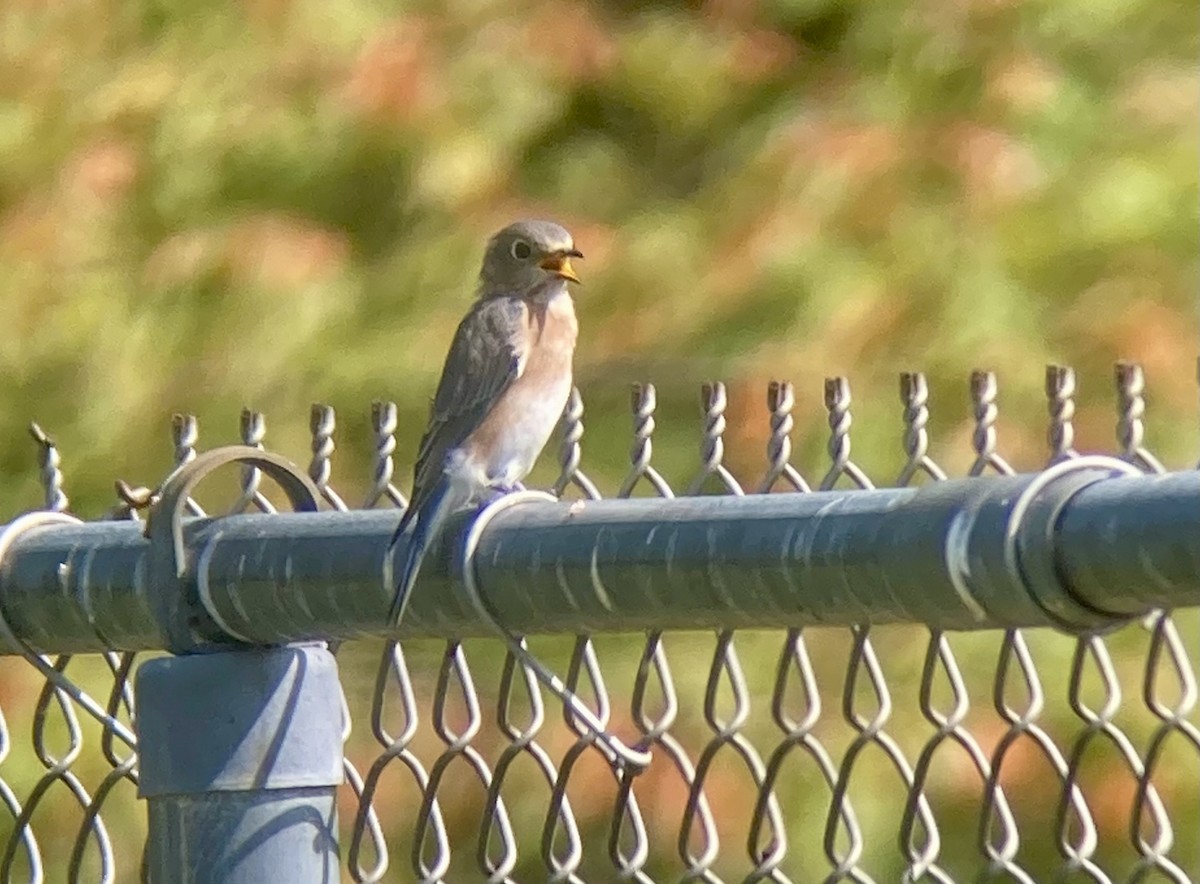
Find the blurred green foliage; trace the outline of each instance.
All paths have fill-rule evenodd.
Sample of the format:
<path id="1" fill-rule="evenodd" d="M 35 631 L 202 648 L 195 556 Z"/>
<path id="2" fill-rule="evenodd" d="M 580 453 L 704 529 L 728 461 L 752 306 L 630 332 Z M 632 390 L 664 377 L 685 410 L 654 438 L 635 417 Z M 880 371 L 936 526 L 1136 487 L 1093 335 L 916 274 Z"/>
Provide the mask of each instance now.
<path id="1" fill-rule="evenodd" d="M 1043 363 L 1064 361 L 1080 370 L 1077 448 L 1112 449 L 1111 361 L 1140 359 L 1149 373 L 1149 445 L 1172 466 L 1195 460 L 1198 21 L 1190 6 L 1140 0 L 987 0 L 839 3 L 823 0 L 712 0 L 704 3 L 460 2 L 68 0 L 8 0 L 0 10 L 0 316 L 0 511 L 34 507 L 39 497 L 25 425 L 36 418 L 59 440 L 75 511 L 96 516 L 111 502 L 113 477 L 154 485 L 171 463 L 166 424 L 173 410 L 199 414 L 206 444 L 235 440 L 242 405 L 267 412 L 269 447 L 305 459 L 308 403 L 317 399 L 340 407 L 335 484 L 352 499 L 369 478 L 369 400 L 392 397 L 401 408 L 397 470 L 406 475 L 448 340 L 470 298 L 483 239 L 510 218 L 535 214 L 568 224 L 585 254 L 578 375 L 588 409 L 585 464 L 604 489 L 614 489 L 627 461 L 627 382 L 656 381 L 661 405 L 655 463 L 682 484 L 696 471 L 697 385 L 715 377 L 730 384 L 728 466 L 749 484 L 763 473 L 765 381 L 778 376 L 797 382 L 797 461 L 810 476 L 824 470 L 821 377 L 845 372 L 855 383 L 854 455 L 883 480 L 901 465 L 897 371 L 929 371 L 934 455 L 954 473 L 971 460 L 967 373 L 978 366 L 1000 373 L 1000 449 L 1021 468 L 1044 459 Z"/>

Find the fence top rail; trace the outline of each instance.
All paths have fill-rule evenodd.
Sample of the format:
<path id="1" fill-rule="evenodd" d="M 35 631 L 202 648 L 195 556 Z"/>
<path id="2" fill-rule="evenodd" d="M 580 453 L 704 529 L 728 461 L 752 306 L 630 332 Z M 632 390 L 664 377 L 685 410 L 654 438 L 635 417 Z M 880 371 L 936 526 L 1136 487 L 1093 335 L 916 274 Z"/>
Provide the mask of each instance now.
<path id="1" fill-rule="evenodd" d="M 40 652 L 176 649 L 212 642 L 280 643 L 312 639 L 342 640 L 372 635 L 458 637 L 492 633 L 492 616 L 521 634 L 911 622 L 947 630 L 1047 626 L 1078 632 L 1102 630 L 1159 608 L 1200 605 L 1200 472 L 1148 476 L 1118 459 L 1082 456 L 1034 474 L 943 481 L 915 488 L 835 490 L 788 494 L 556 502 L 545 498 L 505 500 L 502 510 L 465 511 L 451 525 L 417 585 L 409 613 L 399 631 L 386 622 L 393 564 L 404 550 L 389 547 L 395 513 L 375 510 L 180 518 L 184 495 L 172 478 L 145 527 L 132 521 L 45 524 L 19 520 L 6 527 L 0 562 L 0 594 L 6 623 L 17 638 Z M 235 461 L 250 449 L 235 447 L 210 452 L 209 467 Z M 315 509 L 315 492 L 297 481 L 293 500 Z M 468 568 L 480 598 L 461 591 Z M 192 488 L 194 473 L 180 473 L 177 481 Z M 474 531 L 472 554 L 464 556 L 464 539 Z"/>

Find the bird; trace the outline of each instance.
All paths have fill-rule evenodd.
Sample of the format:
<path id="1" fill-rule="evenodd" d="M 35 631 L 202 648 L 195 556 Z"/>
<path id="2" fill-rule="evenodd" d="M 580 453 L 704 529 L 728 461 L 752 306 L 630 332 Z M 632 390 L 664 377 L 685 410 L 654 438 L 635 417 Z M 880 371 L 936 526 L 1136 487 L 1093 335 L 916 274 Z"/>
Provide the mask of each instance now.
<path id="1" fill-rule="evenodd" d="M 389 624 L 399 625 L 427 549 L 451 512 L 519 489 L 559 421 L 572 389 L 574 352 L 579 328 L 568 284 L 581 282 L 570 260 L 583 258 L 570 233 L 556 222 L 520 219 L 492 235 L 485 248 L 475 300 L 457 328 L 444 364 L 416 458 L 410 501 L 391 540 L 390 550 L 403 536 L 407 542 L 389 614 Z"/>

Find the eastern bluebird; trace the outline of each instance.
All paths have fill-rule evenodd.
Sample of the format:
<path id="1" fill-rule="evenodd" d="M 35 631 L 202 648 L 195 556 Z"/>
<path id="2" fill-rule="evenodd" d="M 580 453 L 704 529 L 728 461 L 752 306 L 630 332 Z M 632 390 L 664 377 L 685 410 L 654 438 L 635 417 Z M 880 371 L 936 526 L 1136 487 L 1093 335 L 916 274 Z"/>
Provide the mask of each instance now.
<path id="1" fill-rule="evenodd" d="M 406 553 L 390 612 L 390 623 L 399 623 L 428 544 L 451 512 L 480 500 L 489 492 L 505 493 L 518 487 L 546 444 L 563 411 L 571 389 L 573 355 L 578 327 L 567 281 L 579 282 L 569 258 L 583 258 L 567 230 L 552 222 L 531 220 L 512 223 L 490 239 L 483 260 L 477 299 L 459 325 L 446 358 L 416 462 L 410 503 L 391 542 L 407 534 Z"/>

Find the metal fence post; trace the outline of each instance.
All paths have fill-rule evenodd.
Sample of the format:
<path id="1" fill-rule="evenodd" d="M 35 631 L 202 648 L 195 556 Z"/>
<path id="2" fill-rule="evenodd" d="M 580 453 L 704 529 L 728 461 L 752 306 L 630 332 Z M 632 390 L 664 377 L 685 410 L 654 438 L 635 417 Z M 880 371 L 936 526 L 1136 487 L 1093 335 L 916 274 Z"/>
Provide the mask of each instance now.
<path id="1" fill-rule="evenodd" d="M 142 664 L 136 680 L 137 727 L 140 750 L 140 795 L 147 799 L 149 828 L 145 872 L 151 884 L 248 884 L 266 882 L 305 884 L 340 881 L 335 790 L 342 781 L 342 703 L 335 659 L 323 645 L 237 650 L 159 658 Z"/>

